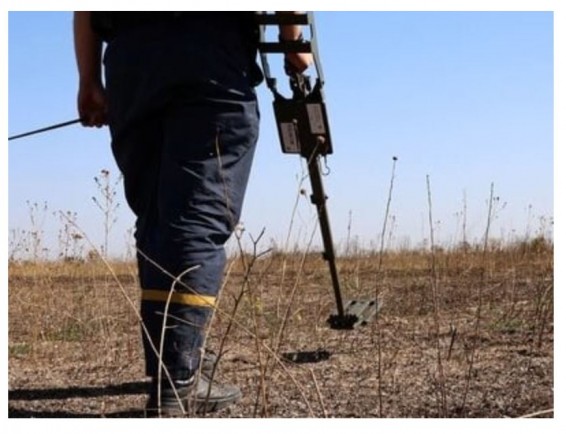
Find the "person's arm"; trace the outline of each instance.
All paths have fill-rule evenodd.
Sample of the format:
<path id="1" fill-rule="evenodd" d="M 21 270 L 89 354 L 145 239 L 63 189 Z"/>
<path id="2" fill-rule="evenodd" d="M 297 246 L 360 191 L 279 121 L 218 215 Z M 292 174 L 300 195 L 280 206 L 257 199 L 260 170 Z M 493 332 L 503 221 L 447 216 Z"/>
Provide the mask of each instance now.
<path id="1" fill-rule="evenodd" d="M 297 72 L 302 72 L 308 68 L 313 62 L 313 58 L 312 53 L 286 53 L 285 58 Z M 281 40 L 288 41 L 294 41 L 299 39 L 302 35 L 302 26 L 298 25 L 279 25 L 279 36 Z M 295 14 L 301 12 L 276 12 L 279 14 Z"/>
<path id="2" fill-rule="evenodd" d="M 101 61 L 102 49 L 102 41 L 94 32 L 91 27 L 90 20 L 90 12 L 75 12 L 73 26 L 75 53 L 79 76 L 79 85 L 77 103 L 79 115 L 84 126 L 92 126 L 101 127 L 107 123 L 106 116 L 106 99 L 101 77 L 102 71 Z"/>

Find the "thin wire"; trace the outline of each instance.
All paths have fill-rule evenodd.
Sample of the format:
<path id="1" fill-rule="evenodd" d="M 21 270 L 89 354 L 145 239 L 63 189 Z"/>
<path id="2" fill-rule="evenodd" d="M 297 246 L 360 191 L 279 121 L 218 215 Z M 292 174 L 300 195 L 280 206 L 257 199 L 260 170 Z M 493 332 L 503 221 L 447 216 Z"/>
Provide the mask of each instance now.
<path id="1" fill-rule="evenodd" d="M 72 120 L 39 129 L 20 134 L 13 136 L 8 138 L 9 141 L 17 139 L 44 132 L 55 129 L 60 128 L 81 122 L 80 118 Z"/>

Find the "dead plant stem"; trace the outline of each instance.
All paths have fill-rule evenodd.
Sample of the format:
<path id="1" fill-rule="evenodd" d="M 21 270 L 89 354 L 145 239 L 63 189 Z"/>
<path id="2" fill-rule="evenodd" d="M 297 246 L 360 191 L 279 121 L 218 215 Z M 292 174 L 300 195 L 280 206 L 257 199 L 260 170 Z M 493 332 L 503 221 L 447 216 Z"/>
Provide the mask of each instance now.
<path id="1" fill-rule="evenodd" d="M 376 273 L 375 293 L 374 300 L 376 306 L 377 306 L 381 288 L 383 284 L 383 278 L 382 271 L 385 246 L 385 236 L 387 228 L 394 184 L 397 157 L 392 157 L 392 168 L 388 193 L 380 240 L 380 247 L 378 261 L 378 267 Z M 377 335 L 378 359 L 377 357 L 378 385 L 378 395 L 379 413 L 380 417 L 383 417 L 383 395 L 382 360 L 382 338 L 381 331 L 379 328 L 379 315 L 377 315 L 373 323 L 372 332 L 372 340 L 375 340 L 376 333 Z"/>
<path id="2" fill-rule="evenodd" d="M 464 414 L 465 408 L 470 387 L 474 364 L 478 348 L 479 335 L 482 315 L 483 299 L 483 289 L 486 284 L 486 276 L 489 234 L 491 225 L 494 197 L 494 184 L 491 182 L 486 226 L 483 243 L 483 247 L 481 259 L 481 277 L 477 292 L 478 302 L 476 312 L 470 357 L 465 382 L 465 387 L 460 408 L 461 414 Z"/>
<path id="3" fill-rule="evenodd" d="M 430 236 L 430 257 L 431 263 L 430 276 L 434 309 L 434 318 L 437 367 L 439 378 L 441 401 L 441 413 L 442 417 L 447 417 L 447 403 L 445 377 L 441 351 L 439 296 L 438 293 L 438 274 L 436 264 L 436 256 L 434 234 L 434 230 L 432 210 L 432 197 L 429 174 L 426 177 L 428 204 L 428 209 Z"/>

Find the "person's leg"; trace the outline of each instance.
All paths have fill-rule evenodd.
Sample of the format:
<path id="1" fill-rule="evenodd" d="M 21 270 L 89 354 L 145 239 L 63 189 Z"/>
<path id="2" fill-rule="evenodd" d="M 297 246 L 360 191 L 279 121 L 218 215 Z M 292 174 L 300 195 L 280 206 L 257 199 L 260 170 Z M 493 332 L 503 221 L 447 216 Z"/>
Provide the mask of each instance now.
<path id="1" fill-rule="evenodd" d="M 150 258 L 159 264 L 164 262 L 162 258 L 161 236 L 158 227 L 159 222 L 157 205 L 163 136 L 161 116 L 154 116 L 144 122 L 132 123 L 130 128 L 122 128 L 119 135 L 115 135 L 112 142 L 112 150 L 117 164 L 123 176 L 125 197 L 130 208 L 136 216 L 135 233 L 139 279 L 142 285 L 148 279 L 144 276 L 155 274 L 154 266 L 145 258 Z M 157 371 L 156 364 L 159 347 L 153 347 L 150 343 L 154 339 L 149 336 L 158 336 L 163 323 L 163 319 L 153 315 L 144 315 L 142 301 L 142 325 L 141 329 L 145 352 L 146 375 L 155 376 Z"/>
<path id="2" fill-rule="evenodd" d="M 126 129 L 113 144 L 114 155 L 123 173 L 127 200 L 136 215 L 136 241 L 142 297 L 142 316 L 144 327 L 150 334 L 143 333 L 147 375 L 154 378 L 148 403 L 148 416 L 158 406 L 155 380 L 159 375 L 159 355 L 170 376 L 182 383 L 189 379 L 198 368 L 205 328 L 221 284 L 225 262 L 224 244 L 238 222 L 258 134 L 257 104 L 255 100 L 233 101 L 210 96 L 204 100 L 188 91 L 187 99 L 159 115 Z M 201 411 L 217 410 L 241 397 L 238 388 L 216 385 L 208 391 L 208 379 L 196 385 L 196 406 Z M 162 371 L 161 406 L 164 414 L 179 414 L 180 408 L 165 375 Z M 178 282 L 173 286 L 174 278 L 186 271 Z M 166 338 L 161 341 L 162 332 Z"/>
<path id="3" fill-rule="evenodd" d="M 205 50 L 208 56 L 197 56 L 196 49 L 179 57 L 174 45 L 188 45 L 177 33 L 170 35 L 169 27 L 165 26 L 158 32 L 141 30 L 117 39 L 109 45 L 106 55 L 106 81 L 110 104 L 109 113 L 114 155 L 123 174 L 128 203 L 136 215 L 136 241 L 142 297 L 142 319 L 149 333 L 143 334 L 147 376 L 161 377 L 159 354 L 162 350 L 162 360 L 172 378 L 184 381 L 197 369 L 204 336 L 203 332 L 220 286 L 225 262 L 224 244 L 238 221 L 258 132 L 258 111 L 253 90 L 246 87 L 245 80 L 238 80 L 240 91 L 223 89 L 219 86 L 203 85 L 203 76 L 226 76 L 226 65 L 215 66 L 222 74 L 212 74 L 206 60 L 219 58 Z M 169 54 L 163 55 L 163 50 L 155 50 L 155 37 L 167 39 L 160 44 Z M 175 286 L 169 302 L 169 295 L 174 279 L 187 271 Z M 150 393 L 149 406 L 155 396 Z M 186 65 L 177 64 L 184 58 Z"/>
<path id="4" fill-rule="evenodd" d="M 145 323 L 149 325 L 153 348 L 163 348 L 162 361 L 174 379 L 187 379 L 198 369 L 205 328 L 220 289 L 226 259 L 224 245 L 238 222 L 258 134 L 258 115 L 256 99 L 239 101 L 229 94 L 223 95 L 197 95 L 186 89 L 187 94 L 181 104 L 177 104 L 168 111 L 163 123 L 163 147 L 160 160 L 159 182 L 157 192 L 157 223 L 151 232 L 153 239 L 148 245 L 148 250 L 160 253 L 141 261 L 142 313 Z M 147 375 L 158 376 L 158 360 L 150 342 L 145 338 Z M 166 323 L 163 315 L 166 309 L 168 313 Z M 160 342 L 164 330 L 165 342 Z M 173 278 L 180 279 L 173 286 Z"/>

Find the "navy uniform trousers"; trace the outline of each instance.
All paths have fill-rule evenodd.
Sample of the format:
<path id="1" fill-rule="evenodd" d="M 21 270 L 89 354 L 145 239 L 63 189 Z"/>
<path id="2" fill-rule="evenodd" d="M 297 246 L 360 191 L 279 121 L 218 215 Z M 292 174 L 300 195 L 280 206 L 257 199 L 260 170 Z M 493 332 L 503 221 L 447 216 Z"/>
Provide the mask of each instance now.
<path id="1" fill-rule="evenodd" d="M 143 330 L 147 375 L 156 377 L 160 367 L 158 355 L 162 351 L 162 362 L 174 379 L 187 379 L 198 368 L 206 324 L 211 316 L 222 281 L 226 259 L 224 245 L 238 222 L 258 134 L 259 114 L 252 76 L 255 63 L 250 54 L 250 41 L 238 20 L 227 14 L 217 18 L 181 19 L 142 25 L 120 33 L 108 43 L 104 56 L 106 89 L 109 102 L 109 122 L 114 157 L 123 175 L 127 202 L 137 217 L 135 233 L 142 298 L 141 315 L 148 334 Z M 163 329 L 166 337 L 160 341 Z"/>

